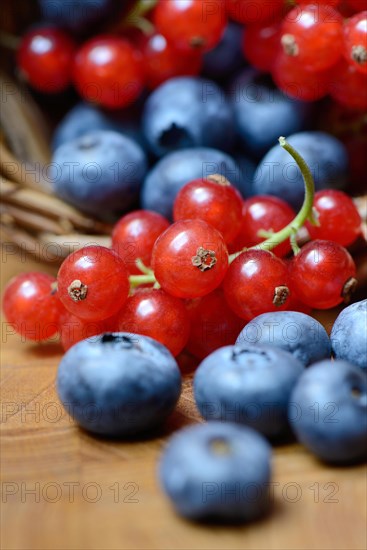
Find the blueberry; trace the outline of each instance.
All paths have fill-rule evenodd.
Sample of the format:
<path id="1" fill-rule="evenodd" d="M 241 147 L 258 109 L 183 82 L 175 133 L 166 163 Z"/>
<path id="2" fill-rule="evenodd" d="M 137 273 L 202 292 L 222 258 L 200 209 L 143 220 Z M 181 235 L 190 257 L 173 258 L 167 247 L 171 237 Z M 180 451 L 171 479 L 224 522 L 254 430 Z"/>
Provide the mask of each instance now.
<path id="1" fill-rule="evenodd" d="M 260 158 L 276 143 L 279 136 L 292 134 L 298 132 L 304 128 L 306 116 L 309 109 L 306 104 L 288 97 L 272 83 L 270 77 L 252 68 L 248 68 L 241 72 L 230 86 L 231 99 L 237 131 L 246 150 Z"/>
<path id="2" fill-rule="evenodd" d="M 287 352 L 274 347 L 247 344 L 243 345 L 228 346 L 218 349 L 206 358 L 199 366 L 194 377 L 194 395 L 197 406 L 202 416 L 207 420 L 233 421 L 247 425 L 259 431 L 267 437 L 274 438 L 285 434 L 288 430 L 287 413 L 288 405 L 291 392 L 296 382 L 303 370 L 303 365 L 293 356 Z"/>
<path id="3" fill-rule="evenodd" d="M 52 161 L 52 177 L 55 193 L 61 198 L 85 211 L 102 218 L 112 218 L 127 210 L 138 196 L 139 189 L 146 172 L 146 159 L 143 150 L 132 140 L 115 132 L 101 130 L 88 133 L 75 140 L 60 146 L 54 153 Z"/>
<path id="4" fill-rule="evenodd" d="M 142 121 L 143 133 L 148 144 L 155 155 L 161 156 L 177 149 L 196 147 L 212 147 L 229 151 L 233 143 L 234 135 L 232 110 L 221 89 L 213 81 L 190 77 L 180 77 L 170 79 L 157 88 L 147 99 L 143 113 Z"/>
<path id="5" fill-rule="evenodd" d="M 250 159 L 245 155 L 241 149 L 236 149 L 232 154 L 233 157 L 239 168 L 240 177 L 236 183 L 237 188 L 241 193 L 244 198 L 248 198 L 254 195 L 253 187 L 253 183 L 254 175 L 256 171 L 256 164 Z"/>
<path id="6" fill-rule="evenodd" d="M 348 164 L 348 157 L 344 145 L 336 138 L 326 133 L 308 131 L 291 135 L 287 139 L 292 146 L 301 154 L 310 168 L 314 178 L 316 190 L 341 187 L 345 182 Z M 253 183 L 255 194 L 268 194 L 277 196 L 285 200 L 296 209 L 302 204 L 304 195 L 304 186 L 301 173 L 295 162 L 283 148 L 276 144 L 265 156 L 257 167 Z"/>
<path id="7" fill-rule="evenodd" d="M 265 439 L 259 434 L 249 428 L 229 423 L 212 422 L 207 424 L 190 426 L 174 434 L 163 454 L 159 469 L 160 480 L 164 490 L 179 513 L 190 519 L 203 520 L 213 519 L 230 521 L 253 520 L 261 516 L 268 510 L 270 501 L 268 487 L 271 475 L 271 450 Z"/>
<path id="8" fill-rule="evenodd" d="M 57 376 L 57 388 L 60 399 L 68 412 L 80 426 L 89 431 L 107 436 L 127 436 L 139 434 L 155 427 L 164 421 L 172 411 L 179 397 L 181 389 L 181 376 L 175 359 L 163 345 L 148 337 L 125 333 L 106 333 L 101 335 L 81 341 L 67 351 L 60 363 Z"/>
<path id="9" fill-rule="evenodd" d="M 236 343 L 240 344 L 244 343 L 253 344 L 269 345 L 278 347 L 293 354 L 305 367 L 321 359 L 330 358 L 331 354 L 331 347 L 330 340 L 326 331 L 322 325 L 315 319 L 303 313 L 291 311 L 280 311 L 261 314 L 249 322 L 243 329 L 239 335 Z"/>
<path id="10" fill-rule="evenodd" d="M 205 177 L 211 174 L 216 173 L 223 174 L 232 184 L 236 186 L 240 176 L 238 167 L 231 157 L 220 151 L 208 148 L 194 148 L 174 152 L 167 155 L 155 165 L 146 178 L 142 190 L 141 199 L 143 208 L 159 212 L 165 217 L 170 218 L 172 213 L 173 203 L 178 192 L 185 184 L 194 179 Z"/>
<path id="11" fill-rule="evenodd" d="M 289 409 L 289 421 L 300 442 L 321 459 L 328 462 L 346 463 L 360 460 L 367 456 L 367 376 L 361 369 L 343 360 L 332 361 L 326 360 L 314 364 L 302 374 L 292 394 Z"/>
<path id="12" fill-rule="evenodd" d="M 242 52 L 242 46 L 243 26 L 234 22 L 229 22 L 227 25 L 221 40 L 217 46 L 204 55 L 203 62 L 203 73 L 210 78 L 217 79 L 222 79 L 227 78 L 237 70 L 244 64 L 244 60 Z"/>
<path id="13" fill-rule="evenodd" d="M 344 359 L 359 367 L 367 368 L 367 299 L 362 301 L 354 303 L 343 310 L 336 319 L 331 332 L 331 341 L 333 353 L 337 359 Z"/>
<path id="14" fill-rule="evenodd" d="M 132 106 L 129 110 L 122 110 L 121 113 L 115 111 L 113 117 L 109 114 L 88 103 L 80 102 L 69 111 L 57 127 L 54 134 L 52 144 L 53 150 L 57 149 L 60 145 L 78 138 L 92 131 L 99 130 L 112 130 L 123 134 L 127 137 L 131 138 L 138 142 L 143 148 L 144 142 L 140 129 L 139 112 L 136 112 Z"/>
<path id="15" fill-rule="evenodd" d="M 90 25 L 97 23 L 110 14 L 113 9 L 116 5 L 115 0 L 39 0 L 40 8 L 44 19 L 75 32 L 80 32 L 89 30 Z"/>

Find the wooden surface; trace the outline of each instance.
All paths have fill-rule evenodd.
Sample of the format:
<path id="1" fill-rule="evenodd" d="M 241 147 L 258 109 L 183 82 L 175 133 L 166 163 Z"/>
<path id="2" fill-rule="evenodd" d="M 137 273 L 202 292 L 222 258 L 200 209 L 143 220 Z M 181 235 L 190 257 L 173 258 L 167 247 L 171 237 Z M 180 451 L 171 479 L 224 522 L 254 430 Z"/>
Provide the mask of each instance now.
<path id="1" fill-rule="evenodd" d="M 111 442 L 93 437 L 77 428 L 64 412 L 58 400 L 54 385 L 56 369 L 62 353 L 57 343 L 38 346 L 22 342 L 18 336 L 8 336 L 6 324 L 2 322 L 1 386 L 2 420 L 1 467 L 2 482 L 1 515 L 1 549 L 10 549 L 139 549 L 319 549 L 363 549 L 367 547 L 366 520 L 366 471 L 364 467 L 336 468 L 322 464 L 297 444 L 277 447 L 274 452 L 274 506 L 271 514 L 260 522 L 240 527 L 202 526 L 190 523 L 176 516 L 160 489 L 156 477 L 157 461 L 169 433 L 183 425 L 198 421 L 191 393 L 190 378 L 186 378 L 184 391 L 176 412 L 156 439 L 137 443 Z M 8 251 L 1 259 L 1 283 L 17 272 L 41 267 Z M 323 321 L 330 324 L 331 318 L 324 314 Z"/>

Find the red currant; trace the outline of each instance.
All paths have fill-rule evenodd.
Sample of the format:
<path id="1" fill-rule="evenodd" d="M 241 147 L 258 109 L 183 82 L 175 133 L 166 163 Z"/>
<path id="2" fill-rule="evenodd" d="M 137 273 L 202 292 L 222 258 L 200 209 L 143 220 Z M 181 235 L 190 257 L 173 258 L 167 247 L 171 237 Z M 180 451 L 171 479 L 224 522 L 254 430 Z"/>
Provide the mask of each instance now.
<path id="1" fill-rule="evenodd" d="M 147 86 L 152 90 L 157 87 L 168 79 L 179 76 L 195 76 L 199 74 L 202 66 L 202 56 L 200 52 L 194 50 L 190 51 L 179 51 L 169 44 L 164 36 L 160 34 L 155 34 L 147 39 L 142 49 L 144 60 L 144 69 Z"/>
<path id="2" fill-rule="evenodd" d="M 358 70 L 364 73 L 367 73 L 367 11 L 364 11 L 353 16 L 344 24 L 344 54 L 347 60 L 353 64 Z"/>
<path id="3" fill-rule="evenodd" d="M 312 239 L 317 239 L 330 240 L 344 246 L 348 246 L 353 243 L 360 234 L 362 221 L 356 206 L 351 198 L 343 191 L 331 190 L 321 190 L 315 194 L 314 203 L 314 208 L 316 209 L 319 226 L 315 226 L 307 222 L 307 229 Z"/>
<path id="4" fill-rule="evenodd" d="M 112 332 L 117 331 L 116 316 L 100 321 L 88 321 L 79 318 L 67 311 L 62 317 L 59 330 L 60 330 L 60 338 L 64 351 L 66 351 L 75 344 L 80 341 L 106 332 Z"/>
<path id="5" fill-rule="evenodd" d="M 284 0 L 272 0 L 268 1 L 260 0 L 226 0 L 226 9 L 229 16 L 234 20 L 244 24 L 251 24 L 271 20 L 280 15 L 285 8 L 285 4 Z"/>
<path id="6" fill-rule="evenodd" d="M 158 32 L 165 36 L 167 40 L 178 49 L 189 51 L 194 50 L 206 51 L 215 47 L 219 42 L 226 26 L 226 20 L 224 12 L 223 5 L 221 0 L 159 0 L 154 12 L 154 22 Z"/>
<path id="7" fill-rule="evenodd" d="M 335 75 L 330 88 L 330 95 L 338 102 L 347 108 L 364 111 L 367 109 L 367 74 L 360 71 L 354 66 L 342 59 L 334 68 L 334 75 Z"/>
<path id="8" fill-rule="evenodd" d="M 355 12 L 359 13 L 360 12 L 366 7 L 366 3 L 365 0 L 345 0 L 347 5 Z"/>
<path id="9" fill-rule="evenodd" d="M 182 219 L 201 219 L 216 228 L 223 236 L 225 242 L 229 242 L 238 234 L 241 222 L 242 200 L 240 193 L 222 176 L 218 175 L 214 175 L 203 179 L 197 179 L 190 182 L 183 187 L 176 196 L 173 213 L 175 222 Z"/>
<path id="10" fill-rule="evenodd" d="M 250 63 L 252 65 L 261 71 L 269 72 L 271 71 L 277 56 L 280 49 L 280 20 L 274 23 L 258 24 L 250 25 L 244 30 L 242 47 L 244 56 Z"/>
<path id="11" fill-rule="evenodd" d="M 70 254 L 61 265 L 58 275 L 58 290 L 60 298 L 67 310 L 78 317 L 90 321 L 100 321 L 114 315 L 123 305 L 128 297 L 129 287 L 128 273 L 123 261 L 113 250 L 100 246 L 87 246 Z"/>
<path id="12" fill-rule="evenodd" d="M 31 272 L 27 273 L 21 273 L 10 280 L 5 289 L 3 299 L 3 310 L 7 320 L 17 332 L 25 338 L 36 341 L 41 341 L 46 340 L 58 332 L 59 320 L 64 311 L 56 290 L 56 278 L 44 273 Z"/>
<path id="13" fill-rule="evenodd" d="M 228 268 L 228 252 L 222 235 L 215 229 L 204 221 L 195 219 L 179 221 L 171 225 L 157 240 L 154 246 L 152 256 L 152 266 L 157 280 L 164 290 L 174 296 L 184 298 L 194 298 L 208 294 L 220 285 Z"/>
<path id="14" fill-rule="evenodd" d="M 189 336 L 190 327 L 189 318 L 183 302 L 179 299 L 171 296 L 162 290 L 150 289 L 141 289 L 133 296 L 129 297 L 125 305 L 117 317 L 117 324 L 118 330 L 148 336 L 158 341 L 167 347 L 175 357 L 181 352 L 185 345 Z"/>
<path id="15" fill-rule="evenodd" d="M 17 63 L 22 73 L 31 86 L 42 92 L 51 93 L 56 93 L 65 90 L 71 82 L 72 66 L 74 58 L 75 45 L 72 39 L 63 31 L 55 27 L 44 27 L 27 32 L 23 37 L 17 55 Z"/>
<path id="16" fill-rule="evenodd" d="M 315 240 L 304 245 L 299 253 L 293 259 L 290 266 L 290 275 L 294 292 L 301 301 L 313 308 L 322 309 L 329 309 L 348 299 L 356 284 L 355 278 L 356 268 L 353 259 L 347 250 L 335 242 L 324 240 Z"/>
<path id="17" fill-rule="evenodd" d="M 287 302 L 290 291 L 288 283 L 289 279 L 288 270 L 286 263 L 269 251 L 261 250 L 249 250 L 240 254 L 231 264 L 224 280 L 224 289 L 227 302 L 233 311 L 241 318 L 249 320 L 265 312 L 283 310 L 287 309 Z"/>
<path id="18" fill-rule="evenodd" d="M 112 36 L 100 36 L 86 42 L 77 53 L 74 65 L 74 82 L 79 92 L 84 99 L 98 103 L 105 107 L 113 109 L 123 107 L 133 102 L 140 94 L 143 88 L 144 81 L 142 57 L 139 51 L 135 49 L 127 40 Z"/>
<path id="19" fill-rule="evenodd" d="M 189 352 L 200 359 L 204 358 L 216 349 L 224 346 L 234 344 L 238 335 L 244 326 L 244 321 L 237 316 L 231 309 L 226 302 L 223 290 L 217 289 L 206 296 L 188 301 L 186 306 L 189 314 L 191 326 L 189 339 L 186 348 Z"/>
<path id="20" fill-rule="evenodd" d="M 268 195 L 263 196 L 255 196 L 245 201 L 243 205 L 242 214 L 242 222 L 240 231 L 234 242 L 230 244 L 233 252 L 239 251 L 246 247 L 251 247 L 263 241 L 267 237 L 259 235 L 259 230 L 264 230 L 268 232 L 277 232 L 291 222 L 296 215 L 294 211 L 286 202 L 279 198 Z M 290 252 L 291 248 L 289 239 L 283 242 L 273 249 L 274 253 L 279 256 L 285 256 Z"/>
<path id="21" fill-rule="evenodd" d="M 285 54 L 295 58 L 296 62 L 304 68 L 313 71 L 322 71 L 334 65 L 338 60 L 342 53 L 343 43 L 343 36 L 342 17 L 335 9 L 328 5 L 318 4 L 312 4 L 301 7 L 296 7 L 288 13 L 283 22 L 281 42 Z"/>
<path id="22" fill-rule="evenodd" d="M 121 218 L 114 227 L 112 235 L 112 247 L 124 261 L 127 268 L 130 274 L 140 274 L 141 272 L 136 266 L 136 260 L 140 258 L 146 267 L 150 267 L 153 247 L 156 240 L 170 225 L 168 221 L 161 215 L 155 212 L 146 210 L 138 210 L 129 213 Z"/>

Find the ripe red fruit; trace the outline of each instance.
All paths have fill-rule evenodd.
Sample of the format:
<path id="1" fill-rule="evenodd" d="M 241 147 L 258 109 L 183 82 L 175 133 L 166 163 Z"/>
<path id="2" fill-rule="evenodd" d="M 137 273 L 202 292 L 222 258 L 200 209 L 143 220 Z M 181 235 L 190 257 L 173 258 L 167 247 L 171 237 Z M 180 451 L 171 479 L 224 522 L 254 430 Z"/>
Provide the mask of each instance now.
<path id="1" fill-rule="evenodd" d="M 64 311 L 56 290 L 56 278 L 44 273 L 30 272 L 28 273 L 21 273 L 10 280 L 5 289 L 3 297 L 3 310 L 7 320 L 17 332 L 27 339 L 38 341 L 46 340 L 58 332 L 59 320 Z"/>
<path id="2" fill-rule="evenodd" d="M 141 289 L 128 299 L 123 308 L 117 316 L 117 329 L 121 331 L 148 336 L 158 341 L 167 347 L 174 356 L 178 355 L 184 347 L 188 339 L 190 327 L 188 315 L 184 304 L 181 300 L 170 295 L 160 289 Z"/>
<path id="3" fill-rule="evenodd" d="M 117 331 L 116 316 L 100 321 L 90 321 L 81 319 L 77 317 L 69 312 L 65 312 L 62 316 L 59 328 L 61 341 L 64 351 L 66 351 L 75 344 L 80 341 L 106 332 L 112 332 Z"/>
<path id="4" fill-rule="evenodd" d="M 244 24 L 250 24 L 267 21 L 274 20 L 274 18 L 280 15 L 285 8 L 286 4 L 283 0 L 273 0 L 266 2 L 263 0 L 226 0 L 226 9 L 229 16 L 234 20 Z"/>
<path id="5" fill-rule="evenodd" d="M 280 38 L 281 34 L 280 30 L 281 24 L 281 20 L 277 20 L 276 22 L 270 22 L 266 23 L 249 25 L 245 30 L 243 37 L 242 47 L 244 56 L 249 62 L 252 65 L 261 71 L 267 72 L 271 72 L 272 68 L 281 48 L 280 45 Z"/>
<path id="6" fill-rule="evenodd" d="M 127 40 L 117 37 L 105 35 L 93 38 L 86 42 L 79 50 L 75 58 L 73 73 L 74 82 L 81 96 L 86 100 L 98 103 L 107 108 L 114 109 L 123 107 L 133 102 L 140 94 L 143 88 L 144 80 L 142 56 Z"/>
<path id="7" fill-rule="evenodd" d="M 41 92 L 52 93 L 57 93 L 62 91 L 68 87 L 71 81 L 72 69 L 74 57 L 75 45 L 72 39 L 63 31 L 55 27 L 44 27 L 27 32 L 23 37 L 17 55 L 17 63 L 22 73 L 30 85 Z"/>
<path id="8" fill-rule="evenodd" d="M 128 297 L 129 287 L 128 273 L 123 261 L 113 250 L 100 246 L 87 246 L 69 255 L 62 264 L 58 273 L 58 291 L 60 299 L 68 311 L 80 318 L 90 321 L 100 321 L 112 316 L 122 307 Z"/>
<path id="9" fill-rule="evenodd" d="M 170 224 L 166 218 L 156 212 L 145 210 L 138 210 L 129 213 L 121 218 L 116 224 L 113 230 L 112 237 L 112 248 L 123 260 L 130 274 L 141 274 L 141 272 L 136 266 L 136 260 L 140 258 L 146 267 L 150 267 L 152 250 L 156 239 L 168 228 Z"/>
<path id="10" fill-rule="evenodd" d="M 353 259 L 347 250 L 340 245 L 331 241 L 323 240 L 315 240 L 304 245 L 299 253 L 293 259 L 290 264 L 290 273 L 293 291 L 302 302 L 313 308 L 322 309 L 328 309 L 334 307 L 350 297 L 351 292 L 355 289 L 356 283 L 355 279 L 356 269 Z"/>
<path id="11" fill-rule="evenodd" d="M 173 296 L 184 298 L 194 298 L 208 294 L 220 285 L 228 268 L 228 252 L 222 235 L 215 229 L 202 220 L 183 220 L 172 224 L 157 240 L 154 246 L 152 256 L 152 266 L 157 280 L 163 289 Z"/>
<path id="12" fill-rule="evenodd" d="M 344 26 L 344 54 L 349 63 L 352 63 L 355 68 L 363 73 L 367 74 L 367 11 L 364 11 L 355 15 L 348 20 L 346 22 Z"/>
<path id="13" fill-rule="evenodd" d="M 342 58 L 339 63 L 333 68 L 334 76 L 330 90 L 330 95 L 338 102 L 348 109 L 365 111 L 367 108 L 367 74 L 360 71 L 353 65 L 348 63 Z"/>
<path id="14" fill-rule="evenodd" d="M 186 219 L 201 219 L 211 225 L 221 233 L 226 243 L 230 242 L 238 233 L 240 228 L 242 211 L 242 199 L 240 193 L 222 176 L 218 175 L 214 175 L 202 180 L 202 178 L 191 181 L 182 188 L 177 195 L 174 204 L 173 216 L 175 221 Z"/>

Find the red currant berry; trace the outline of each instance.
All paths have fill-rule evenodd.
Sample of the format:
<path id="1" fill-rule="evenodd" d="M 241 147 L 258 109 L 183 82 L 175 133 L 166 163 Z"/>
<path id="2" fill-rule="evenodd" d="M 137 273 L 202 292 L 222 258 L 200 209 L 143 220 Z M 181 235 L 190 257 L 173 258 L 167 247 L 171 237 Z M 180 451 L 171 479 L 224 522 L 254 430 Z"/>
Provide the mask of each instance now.
<path id="1" fill-rule="evenodd" d="M 154 22 L 158 32 L 165 36 L 168 42 L 180 50 L 192 51 L 193 50 L 207 51 L 215 47 L 219 42 L 226 26 L 226 20 L 224 12 L 223 5 L 221 0 L 159 0 L 154 12 Z"/>
<path id="2" fill-rule="evenodd" d="M 181 352 L 185 345 L 189 336 L 190 327 L 188 314 L 184 304 L 180 299 L 171 296 L 162 290 L 150 289 L 141 289 L 133 296 L 129 297 L 125 305 L 117 317 L 117 324 L 118 330 L 148 336 L 158 341 L 167 347 L 175 357 Z"/>
<path id="3" fill-rule="evenodd" d="M 240 231 L 234 242 L 230 244 L 233 252 L 239 251 L 246 247 L 249 248 L 263 241 L 267 237 L 263 235 L 259 235 L 259 231 L 263 230 L 267 232 L 277 232 L 290 223 L 296 215 L 294 211 L 286 202 L 279 198 L 268 195 L 262 196 L 255 196 L 245 201 L 243 205 L 242 214 L 242 222 Z M 289 239 L 283 242 L 272 250 L 278 256 L 285 256 L 290 252 L 291 248 Z"/>
<path id="4" fill-rule="evenodd" d="M 61 300 L 68 311 L 80 318 L 90 321 L 100 321 L 114 315 L 123 305 L 128 297 L 129 287 L 128 273 L 123 261 L 113 250 L 100 246 L 87 246 L 69 255 L 61 265 L 58 275 L 58 292 Z"/>
<path id="5" fill-rule="evenodd" d="M 231 264 L 224 281 L 224 289 L 227 302 L 233 311 L 241 318 L 248 320 L 266 312 L 283 310 L 287 309 L 287 303 L 290 292 L 288 283 L 289 279 L 288 270 L 286 263 L 269 251 L 261 250 L 249 250 L 240 254 Z"/>
<path id="6" fill-rule="evenodd" d="M 144 82 L 142 56 L 129 42 L 119 37 L 107 36 L 100 36 L 86 42 L 77 53 L 74 65 L 74 82 L 81 96 L 86 100 L 98 103 L 105 107 L 113 109 L 124 107 L 137 99 L 142 90 Z"/>
<path id="7" fill-rule="evenodd" d="M 183 76 L 195 76 L 199 74 L 202 66 L 202 56 L 200 52 L 194 50 L 190 51 L 179 51 L 169 44 L 164 36 L 160 34 L 155 34 L 148 38 L 142 49 L 142 53 L 144 58 L 144 65 L 145 77 L 147 85 L 150 89 L 154 89 L 167 80 L 174 77 Z"/>
<path id="8" fill-rule="evenodd" d="M 267 72 L 271 71 L 280 49 L 280 20 L 273 23 L 259 24 L 253 25 L 249 25 L 246 29 L 243 35 L 243 44 L 242 42 L 243 54 L 249 63 L 261 71 Z"/>
<path id="9" fill-rule="evenodd" d="M 189 339 L 187 343 L 186 348 L 190 353 L 199 358 L 203 359 L 215 350 L 221 347 L 234 344 L 238 335 L 244 326 L 244 321 L 237 316 L 228 305 L 225 299 L 224 293 L 222 289 L 217 289 L 206 296 L 188 301 L 186 305 L 190 319 L 191 326 Z"/>
<path id="10" fill-rule="evenodd" d="M 60 334 L 61 343 L 63 347 L 64 351 L 66 351 L 75 344 L 80 341 L 106 332 L 113 332 L 117 331 L 116 316 L 100 321 L 88 321 L 79 318 L 67 311 L 62 317 L 59 330 Z"/>
<path id="11" fill-rule="evenodd" d="M 364 11 L 353 16 L 344 24 L 344 54 L 347 60 L 353 64 L 358 70 L 364 73 L 367 73 L 367 11 Z"/>
<path id="12" fill-rule="evenodd" d="M 194 298 L 208 294 L 220 285 L 228 268 L 228 252 L 222 235 L 215 229 L 202 220 L 183 220 L 172 224 L 157 240 L 154 246 L 152 256 L 152 266 L 157 280 L 165 291 L 174 296 L 184 298 Z"/>
<path id="13" fill-rule="evenodd" d="M 63 31 L 55 27 L 44 27 L 27 32 L 22 39 L 17 55 L 17 63 L 22 73 L 30 85 L 41 92 L 52 93 L 60 92 L 66 89 L 71 82 L 72 68 L 74 57 L 75 45 L 72 39 Z"/>
<path id="14" fill-rule="evenodd" d="M 173 213 L 175 222 L 182 219 L 199 219 L 203 220 L 218 230 L 222 235 L 226 243 L 231 241 L 239 232 L 241 222 L 242 204 L 242 199 L 240 193 L 222 176 L 218 175 L 214 175 L 203 179 L 197 179 L 190 182 L 183 187 L 176 196 Z"/>
<path id="15" fill-rule="evenodd" d="M 269 1 L 259 0 L 226 0 L 226 9 L 229 16 L 234 20 L 244 24 L 252 24 L 260 22 L 272 20 L 276 17 L 280 15 L 285 8 L 285 4 L 284 0 L 273 0 Z"/>
<path id="16" fill-rule="evenodd" d="M 330 90 L 330 96 L 346 108 L 364 111 L 367 109 L 367 74 L 360 71 L 354 66 L 342 59 L 334 68 L 334 76 Z"/>
<path id="17" fill-rule="evenodd" d="M 312 239 L 317 239 L 330 240 L 344 246 L 348 246 L 354 242 L 361 232 L 361 227 L 362 221 L 358 211 L 352 199 L 344 192 L 330 189 L 317 192 L 314 199 L 314 208 L 316 209 L 319 226 L 315 226 L 307 222 L 307 229 Z"/>
<path id="18" fill-rule="evenodd" d="M 130 274 L 141 274 L 141 272 L 136 266 L 136 260 L 141 259 L 145 266 L 150 268 L 152 251 L 156 239 L 169 227 L 170 223 L 161 215 L 155 212 L 146 210 L 137 210 L 122 217 L 115 226 L 112 235 L 112 248 L 123 259 Z"/>
<path id="19" fill-rule="evenodd" d="M 10 280 L 5 289 L 3 299 L 3 310 L 7 320 L 17 332 L 27 339 L 38 341 L 46 340 L 58 332 L 59 320 L 64 311 L 56 290 L 56 279 L 48 274 L 35 272 L 21 273 Z"/>
<path id="20" fill-rule="evenodd" d="M 359 13 L 360 12 L 366 7 L 366 3 L 365 0 L 345 0 L 346 4 L 355 12 Z"/>
<path id="21" fill-rule="evenodd" d="M 311 4 L 300 8 L 297 7 L 290 11 L 285 18 L 282 27 L 282 33 L 281 42 L 285 54 L 291 57 L 294 57 L 297 63 L 304 68 L 313 71 L 322 71 L 334 65 L 338 60 L 342 53 L 343 43 L 343 36 L 342 17 L 335 9 L 330 6 L 321 4 Z"/>
<path id="22" fill-rule="evenodd" d="M 348 300 L 356 285 L 356 268 L 353 259 L 347 250 L 335 242 L 324 240 L 315 240 L 304 245 L 299 253 L 293 259 L 290 266 L 290 275 L 294 292 L 301 301 L 313 308 L 320 309 L 328 309 L 336 306 L 344 300 Z"/>
<path id="23" fill-rule="evenodd" d="M 316 4 L 321 4 L 331 6 L 335 8 L 339 5 L 341 0 L 319 0 L 311 2 L 309 1 L 311 0 L 297 0 L 297 4 L 301 5 L 302 6 L 311 4 L 318 5 Z"/>
<path id="24" fill-rule="evenodd" d="M 272 73 L 273 79 L 277 86 L 289 96 L 302 101 L 314 101 L 320 99 L 328 94 L 330 87 L 332 76 L 332 70 L 328 70 L 316 72 L 305 69 L 303 65 L 298 62 L 296 58 L 282 53 L 277 56 L 273 66 Z"/>

